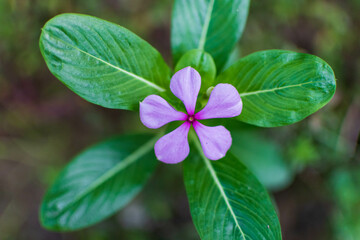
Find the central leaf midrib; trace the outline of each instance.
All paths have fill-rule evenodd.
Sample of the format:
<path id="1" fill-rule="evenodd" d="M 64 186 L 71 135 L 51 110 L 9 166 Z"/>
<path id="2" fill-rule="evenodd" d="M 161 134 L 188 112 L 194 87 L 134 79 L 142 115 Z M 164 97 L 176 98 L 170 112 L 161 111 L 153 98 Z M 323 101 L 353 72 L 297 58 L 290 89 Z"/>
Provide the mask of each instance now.
<path id="1" fill-rule="evenodd" d="M 239 94 L 241 98 L 242 97 L 251 95 L 262 94 L 260 93 L 274 92 L 278 90 L 280 90 L 288 88 L 293 88 L 302 86 L 307 84 L 318 83 L 322 81 L 315 81 L 316 82 L 299 83 L 301 84 L 290 85 L 282 87 L 273 88 L 269 89 L 260 90 L 249 92 L 241 93 Z"/>
<path id="2" fill-rule="evenodd" d="M 197 138 L 193 133 L 191 136 L 194 143 L 199 153 L 211 175 L 215 183 L 215 184 L 218 188 L 222 197 L 230 212 L 233 218 L 235 223 L 241 234 L 244 240 L 246 239 L 245 236 L 245 235 L 242 230 L 234 212 L 227 196 L 218 178 L 216 173 L 211 164 L 209 159 L 204 155 L 203 151 L 198 139 Z"/>
<path id="3" fill-rule="evenodd" d="M 78 195 L 62 209 L 61 210 L 58 214 L 61 214 L 66 210 L 72 206 L 77 202 L 96 189 L 108 181 L 118 173 L 128 167 L 138 159 L 147 153 L 153 146 L 158 137 L 159 136 L 156 136 L 148 141 L 148 142 L 125 158 L 125 159 L 117 164 L 112 168 L 107 171 L 94 181 L 89 186 L 84 192 L 82 192 Z"/>
<path id="4" fill-rule="evenodd" d="M 207 10 L 204 22 L 204 26 L 203 24 L 202 29 L 201 35 L 199 40 L 199 44 L 198 49 L 203 50 L 204 50 L 206 39 L 208 32 L 210 22 L 215 0 L 210 0 Z"/>
<path id="5" fill-rule="evenodd" d="M 53 38 L 81 52 L 82 53 L 87 55 L 115 69 L 132 77 L 137 79 L 142 82 L 145 83 L 151 87 L 156 89 L 161 92 L 165 91 L 165 89 L 150 81 L 142 77 L 132 73 L 126 70 L 112 64 L 106 61 L 87 52 L 65 41 L 64 40 L 57 37 L 56 37 L 49 32 L 44 29 L 41 30 Z"/>

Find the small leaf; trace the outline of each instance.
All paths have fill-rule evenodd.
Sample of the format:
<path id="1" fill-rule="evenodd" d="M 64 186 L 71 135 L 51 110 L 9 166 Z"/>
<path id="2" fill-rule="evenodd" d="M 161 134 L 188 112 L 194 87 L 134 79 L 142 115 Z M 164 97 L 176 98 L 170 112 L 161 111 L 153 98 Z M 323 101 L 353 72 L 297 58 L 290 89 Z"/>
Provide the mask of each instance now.
<path id="1" fill-rule="evenodd" d="M 243 164 L 230 153 L 227 153 L 226 157 L 217 161 L 211 161 L 204 156 L 201 149 L 200 143 L 196 140 L 196 147 L 199 152 L 192 152 L 190 156 L 184 163 L 184 177 L 186 189 L 189 201 L 192 218 L 201 239 L 206 240 L 281 240 L 281 235 L 280 224 L 270 197 L 264 188 L 260 183 Z"/>
<path id="2" fill-rule="evenodd" d="M 186 67 L 190 66 L 197 70 L 199 73 L 201 77 L 201 88 L 200 92 L 206 92 L 207 89 L 213 85 L 216 75 L 216 67 L 214 61 L 210 55 L 202 50 L 195 49 L 190 51 L 183 55 L 181 59 L 178 62 L 175 68 L 175 72 L 176 72 Z"/>
<path id="3" fill-rule="evenodd" d="M 320 109 L 330 101 L 335 92 L 336 86 L 335 76 L 330 66 L 318 57 L 312 55 L 280 50 L 269 50 L 255 53 L 241 59 L 219 75 L 217 81 L 229 83 L 235 86 L 239 92 L 243 102 L 243 110 L 241 114 L 237 119 L 247 123 L 263 127 L 273 127 L 287 125 L 294 123 L 301 120 Z"/>
<path id="4" fill-rule="evenodd" d="M 254 131 L 240 130 L 242 131 L 231 131 L 233 142 L 230 150 L 234 156 L 247 166 L 267 189 L 272 190 L 279 190 L 289 185 L 292 180 L 293 176 L 292 170 L 289 167 L 284 160 L 279 147 L 274 143 L 263 138 Z"/>
<path id="5" fill-rule="evenodd" d="M 212 55 L 217 66 L 218 71 L 220 72 L 227 60 L 236 43 L 240 38 L 244 29 L 248 13 L 250 2 L 249 0 L 175 0 L 172 16 L 171 43 L 174 61 L 175 63 L 188 51 L 194 49 L 204 50 Z"/>
<path id="6" fill-rule="evenodd" d="M 64 231 L 68 231 L 83 228 L 98 222 L 113 214 L 128 203 L 142 188 L 154 170 L 157 162 L 154 155 L 153 149 L 156 138 L 150 135 L 129 135 L 114 138 L 89 148 L 74 159 L 61 173 L 44 198 L 41 207 L 41 222 L 44 227 L 51 230 Z"/>
<path id="7" fill-rule="evenodd" d="M 170 71 L 159 52 L 143 40 L 128 30 L 115 24 L 93 17 L 77 14 L 62 14 L 48 21 L 42 30 L 40 41 L 40 49 L 49 69 L 56 77 L 77 94 L 88 101 L 108 108 L 127 109 L 137 109 L 139 101 L 151 94 L 157 94 L 168 88 L 170 76 Z"/>

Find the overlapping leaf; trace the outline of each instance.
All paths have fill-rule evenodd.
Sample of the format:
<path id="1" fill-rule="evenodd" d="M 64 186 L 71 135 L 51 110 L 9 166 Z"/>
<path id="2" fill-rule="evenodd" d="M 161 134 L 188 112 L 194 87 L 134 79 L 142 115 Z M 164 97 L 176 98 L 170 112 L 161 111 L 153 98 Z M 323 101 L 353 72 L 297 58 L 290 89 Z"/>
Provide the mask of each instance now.
<path id="1" fill-rule="evenodd" d="M 171 41 L 174 62 L 176 63 L 184 53 L 192 49 L 197 49 L 204 50 L 212 55 L 219 71 L 222 69 L 236 43 L 242 35 L 247 18 L 250 0 L 175 0 L 172 16 Z"/>
<path id="2" fill-rule="evenodd" d="M 93 17 L 77 14 L 62 14 L 52 19 L 44 26 L 40 39 L 40 48 L 44 58 L 51 72 L 61 81 L 77 94 L 90 102 L 109 108 L 128 109 L 137 109 L 139 101 L 151 94 L 156 94 L 166 89 L 169 85 L 170 71 L 160 54 L 153 47 L 130 31 L 115 24 Z"/>
<path id="3" fill-rule="evenodd" d="M 201 239 L 206 240 L 281 240 L 281 232 L 279 222 L 275 211 L 269 196 L 264 188 L 260 183 L 243 164 L 230 153 L 223 159 L 216 161 L 211 161 L 202 154 L 193 151 L 189 159 L 185 160 L 184 165 L 184 179 L 189 201 L 192 218 Z M 195 144 L 200 152 L 201 147 L 199 143 Z"/>
<path id="4" fill-rule="evenodd" d="M 231 83 L 238 89 L 243 102 L 243 110 L 238 119 L 247 123 L 263 127 L 273 127 L 291 124 L 301 120 L 318 110 L 328 103 L 334 94 L 336 87 L 335 76 L 330 66 L 318 57 L 312 55 L 280 50 L 269 50 L 255 53 L 241 59 L 219 75 L 217 81 Z"/>
<path id="5" fill-rule="evenodd" d="M 150 135 L 129 135 L 119 137 L 103 142 L 88 149 L 75 158 L 62 172 L 54 184 L 47 193 L 41 206 L 41 221 L 43 226 L 49 229 L 54 230 L 65 231 L 74 230 L 85 227 L 100 221 L 109 216 L 127 204 L 141 189 L 155 168 L 157 161 L 154 156 L 153 147 L 156 139 Z"/>

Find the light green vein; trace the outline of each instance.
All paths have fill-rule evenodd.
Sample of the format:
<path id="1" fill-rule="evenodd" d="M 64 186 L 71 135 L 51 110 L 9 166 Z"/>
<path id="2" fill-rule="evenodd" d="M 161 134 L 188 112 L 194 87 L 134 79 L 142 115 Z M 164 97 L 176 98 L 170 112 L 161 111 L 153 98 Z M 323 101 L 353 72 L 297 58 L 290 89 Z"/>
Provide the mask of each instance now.
<path id="1" fill-rule="evenodd" d="M 67 209 L 75 203 L 97 188 L 116 175 L 116 174 L 125 169 L 135 162 L 137 160 L 148 152 L 153 148 L 154 144 L 159 137 L 158 135 L 157 135 L 124 159 L 124 160 L 120 162 L 112 168 L 99 177 L 99 178 L 90 184 L 86 190 L 75 197 L 74 197 L 73 201 L 72 201 L 62 209 L 61 209 L 60 213 L 64 212 Z M 162 134 L 163 132 L 159 133 Z"/>
<path id="2" fill-rule="evenodd" d="M 203 50 L 204 50 L 205 43 L 209 27 L 210 22 L 213 9 L 215 0 L 210 0 L 210 2 L 208 6 L 206 15 L 205 20 L 202 31 L 201 36 L 199 42 L 199 44 L 198 49 Z"/>
<path id="3" fill-rule="evenodd" d="M 93 55 L 65 41 L 50 34 L 50 32 L 49 32 L 44 29 L 42 29 L 43 32 L 53 38 L 71 47 L 88 56 L 97 60 L 98 61 L 103 63 L 115 69 L 140 81 L 161 92 L 165 91 L 165 89 L 153 83 L 152 82 L 137 75 L 127 71 L 104 60 Z"/>
<path id="4" fill-rule="evenodd" d="M 255 91 L 243 93 L 240 93 L 240 97 L 251 95 L 253 95 L 269 92 L 273 92 L 275 91 L 289 88 L 298 87 L 308 84 L 316 83 L 318 82 L 306 82 L 308 83 L 303 83 L 299 84 L 286 86 L 282 87 L 280 87 L 269 89 Z"/>
<path id="5" fill-rule="evenodd" d="M 201 156 L 215 183 L 219 190 L 221 195 L 225 202 L 233 218 L 235 223 L 241 234 L 243 239 L 246 240 L 245 235 L 242 230 L 232 207 L 223 187 L 220 182 L 216 173 L 210 162 L 210 161 L 204 154 L 201 146 L 199 141 L 193 132 L 191 132 L 191 137 L 198 151 Z"/>

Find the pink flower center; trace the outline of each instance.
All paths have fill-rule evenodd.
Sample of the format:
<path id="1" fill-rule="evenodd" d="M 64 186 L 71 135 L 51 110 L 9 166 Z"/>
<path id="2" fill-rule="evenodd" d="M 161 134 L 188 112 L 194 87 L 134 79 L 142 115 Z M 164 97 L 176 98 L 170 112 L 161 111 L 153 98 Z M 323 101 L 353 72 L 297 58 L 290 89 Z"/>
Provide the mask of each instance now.
<path id="1" fill-rule="evenodd" d="M 188 115 L 187 121 L 191 123 L 192 123 L 196 120 L 194 116 L 195 115 Z"/>

